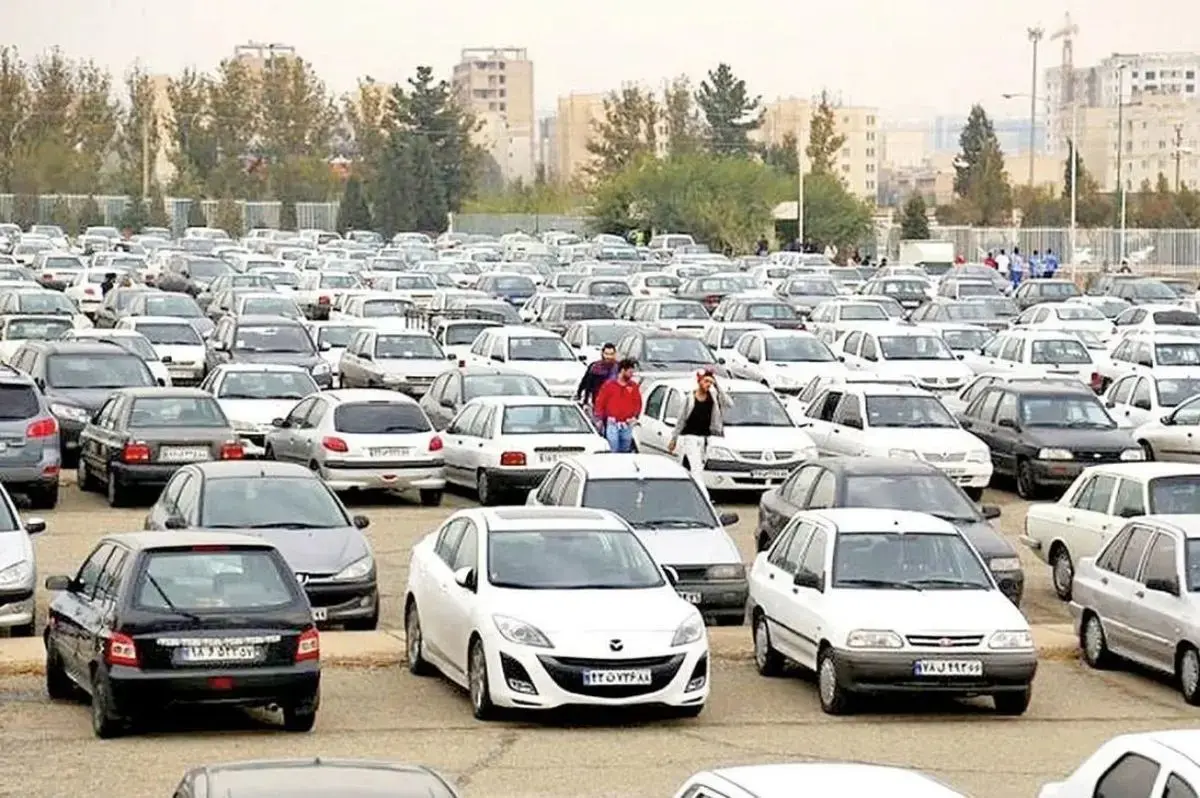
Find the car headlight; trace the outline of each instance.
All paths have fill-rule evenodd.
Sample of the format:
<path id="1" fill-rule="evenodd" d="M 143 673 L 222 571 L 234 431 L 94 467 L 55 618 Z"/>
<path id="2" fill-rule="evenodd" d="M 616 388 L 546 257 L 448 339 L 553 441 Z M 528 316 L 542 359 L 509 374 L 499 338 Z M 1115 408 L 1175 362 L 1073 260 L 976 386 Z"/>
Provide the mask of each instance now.
<path id="1" fill-rule="evenodd" d="M 706 460 L 722 460 L 729 461 L 735 459 L 731 451 L 727 448 L 715 446 L 709 446 L 706 451 Z"/>
<path id="2" fill-rule="evenodd" d="M 315 375 L 320 374 L 330 374 L 332 370 L 329 363 L 321 362 L 314 365 L 311 370 L 311 373 Z"/>
<path id="3" fill-rule="evenodd" d="M 846 640 L 846 646 L 850 648 L 858 648 L 862 649 L 899 648 L 903 647 L 903 641 L 899 635 L 892 631 L 886 630 L 855 630 L 848 634 Z"/>
<path id="4" fill-rule="evenodd" d="M 799 450 L 798 455 L 800 460 L 805 461 L 818 459 L 819 455 L 818 447 L 812 446 Z"/>
<path id="5" fill-rule="evenodd" d="M 22 561 L 7 567 L 0 571 L 0 586 L 13 588 L 20 587 L 32 582 L 34 570 L 31 562 L 27 561 Z"/>
<path id="6" fill-rule="evenodd" d="M 1140 449 L 1129 449 L 1122 452 L 1120 456 L 1120 461 L 1141 461 L 1145 459 L 1145 453 Z"/>
<path id="7" fill-rule="evenodd" d="M 995 649 L 1034 649 L 1033 635 L 1027 630 L 1006 630 L 996 632 L 990 637 L 988 647 Z"/>
<path id="8" fill-rule="evenodd" d="M 1041 448 L 1038 453 L 1038 458 L 1044 460 L 1070 460 L 1074 459 L 1073 453 L 1067 449 L 1055 448 Z"/>
<path id="9" fill-rule="evenodd" d="M 742 563 L 734 564 L 717 565 L 709 567 L 706 572 L 707 579 L 715 580 L 733 580 L 745 578 L 745 567 Z"/>
<path id="10" fill-rule="evenodd" d="M 966 458 L 968 462 L 981 463 L 986 463 L 990 462 L 990 450 L 980 450 L 968 452 Z"/>
<path id="11" fill-rule="evenodd" d="M 687 645 L 702 639 L 705 633 L 705 627 L 704 622 L 699 614 L 693 614 L 681 623 L 674 635 L 671 642 L 671 647 Z"/>
<path id="12" fill-rule="evenodd" d="M 1021 569 L 1021 564 L 1019 558 L 1015 557 L 998 557 L 989 560 L 989 567 L 994 572 L 999 572 L 1016 571 Z"/>
<path id="13" fill-rule="evenodd" d="M 888 452 L 888 457 L 892 458 L 915 459 L 920 459 L 919 455 L 915 450 L 903 449 L 890 449 Z"/>
<path id="14" fill-rule="evenodd" d="M 552 648 L 553 646 L 546 635 L 534 626 L 523 621 L 503 615 L 494 615 L 493 620 L 498 631 L 507 640 L 517 644 L 543 648 Z"/>
<path id="15" fill-rule="evenodd" d="M 241 421 L 230 421 L 235 432 L 243 434 L 254 434 L 258 432 L 258 425 L 249 422 Z"/>
<path id="16" fill-rule="evenodd" d="M 56 403 L 51 403 L 49 407 L 52 413 L 56 416 L 62 419 L 76 421 L 85 423 L 89 421 L 91 417 L 91 413 L 82 407 Z"/>
<path id="17" fill-rule="evenodd" d="M 361 579 L 368 575 L 374 567 L 373 557 L 370 554 L 352 563 L 335 575 L 334 580 L 354 580 Z"/>

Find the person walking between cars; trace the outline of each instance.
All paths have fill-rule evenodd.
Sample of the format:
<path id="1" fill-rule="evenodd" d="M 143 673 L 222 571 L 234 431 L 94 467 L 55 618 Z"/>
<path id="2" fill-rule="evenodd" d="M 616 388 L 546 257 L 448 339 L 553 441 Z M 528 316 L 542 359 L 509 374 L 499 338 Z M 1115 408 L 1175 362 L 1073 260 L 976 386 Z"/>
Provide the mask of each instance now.
<path id="1" fill-rule="evenodd" d="M 575 400 L 586 405 L 594 406 L 597 395 L 604 384 L 617 376 L 617 365 L 615 344 L 605 343 L 602 347 L 600 360 L 592 362 L 585 371 L 575 393 Z"/>
<path id="2" fill-rule="evenodd" d="M 639 383 L 635 380 L 636 360 L 624 359 L 617 364 L 617 376 L 602 385 L 595 399 L 594 412 L 612 452 L 619 453 L 633 452 L 632 425 L 641 411 L 642 401 Z"/>
<path id="3" fill-rule="evenodd" d="M 117 280 L 117 274 L 114 272 L 108 272 L 105 276 L 101 284 L 102 295 L 105 296 L 115 287 Z"/>
<path id="4" fill-rule="evenodd" d="M 731 407 L 731 401 L 726 393 L 718 387 L 714 370 L 707 368 L 696 372 L 697 386 L 686 398 L 668 445 L 668 452 L 683 457 L 692 475 L 707 492 L 703 477 L 709 437 L 723 435 L 723 415 Z"/>

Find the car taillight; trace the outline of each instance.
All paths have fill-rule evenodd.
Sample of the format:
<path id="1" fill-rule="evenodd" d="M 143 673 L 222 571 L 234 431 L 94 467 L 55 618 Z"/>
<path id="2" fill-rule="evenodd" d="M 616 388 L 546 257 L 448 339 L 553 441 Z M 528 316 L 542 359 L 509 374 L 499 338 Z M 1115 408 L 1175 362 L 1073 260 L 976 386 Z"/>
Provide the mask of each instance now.
<path id="1" fill-rule="evenodd" d="M 128 443 L 123 447 L 121 457 L 122 461 L 126 463 L 142 463 L 151 461 L 151 451 L 149 446 L 144 443 L 136 442 L 134 443 Z"/>
<path id="2" fill-rule="evenodd" d="M 324 437 L 322 440 L 322 446 L 329 451 L 343 453 L 348 452 L 348 445 L 343 439 L 335 437 Z"/>
<path id="3" fill-rule="evenodd" d="M 318 304 L 325 305 L 329 305 L 331 302 L 331 298 L 328 296 L 320 296 L 318 299 Z"/>
<path id="4" fill-rule="evenodd" d="M 442 439 L 438 436 L 434 435 L 429 442 L 428 450 L 431 452 L 441 451 L 444 445 Z"/>
<path id="5" fill-rule="evenodd" d="M 298 639 L 297 648 L 295 656 L 295 662 L 319 660 L 320 656 L 320 650 L 319 633 L 315 627 L 310 627 L 303 632 Z"/>
<path id="6" fill-rule="evenodd" d="M 500 465 L 505 466 L 525 466 L 527 461 L 525 453 L 516 451 L 506 451 L 501 454 L 500 459 Z"/>
<path id="7" fill-rule="evenodd" d="M 1097 372 L 1093 372 L 1091 375 L 1090 382 L 1092 389 L 1097 392 L 1100 392 L 1103 386 L 1103 378 L 1101 374 Z"/>
<path id="8" fill-rule="evenodd" d="M 133 667 L 139 667 L 138 655 L 135 642 L 130 636 L 114 632 L 107 640 L 104 651 L 104 657 L 106 664 Z"/>
<path id="9" fill-rule="evenodd" d="M 50 437 L 57 434 L 59 428 L 56 419 L 52 418 L 45 418 L 30 423 L 27 428 L 26 433 L 27 438 L 37 439 Z"/>
<path id="10" fill-rule="evenodd" d="M 48 281 L 53 281 L 55 276 L 51 273 L 45 273 L 42 275 L 42 279 Z"/>
<path id="11" fill-rule="evenodd" d="M 95 289 L 90 287 L 84 288 L 84 294 L 88 296 L 95 296 Z"/>
<path id="12" fill-rule="evenodd" d="M 244 458 L 245 452 L 243 445 L 238 442 L 227 442 L 221 445 L 220 454 L 220 460 L 240 460 Z"/>
<path id="13" fill-rule="evenodd" d="M 720 297 L 716 295 L 711 295 L 704 298 L 704 303 L 708 305 L 717 305 L 720 301 Z"/>

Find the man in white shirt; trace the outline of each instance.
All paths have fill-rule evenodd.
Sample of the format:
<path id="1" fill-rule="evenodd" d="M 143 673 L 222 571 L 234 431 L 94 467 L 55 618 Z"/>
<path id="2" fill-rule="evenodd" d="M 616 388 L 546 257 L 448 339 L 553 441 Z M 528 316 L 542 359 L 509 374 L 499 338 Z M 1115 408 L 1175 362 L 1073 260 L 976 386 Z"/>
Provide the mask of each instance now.
<path id="1" fill-rule="evenodd" d="M 1005 250 L 1001 249 L 996 258 L 997 268 L 998 273 L 1007 279 L 1009 277 L 1011 261 Z"/>

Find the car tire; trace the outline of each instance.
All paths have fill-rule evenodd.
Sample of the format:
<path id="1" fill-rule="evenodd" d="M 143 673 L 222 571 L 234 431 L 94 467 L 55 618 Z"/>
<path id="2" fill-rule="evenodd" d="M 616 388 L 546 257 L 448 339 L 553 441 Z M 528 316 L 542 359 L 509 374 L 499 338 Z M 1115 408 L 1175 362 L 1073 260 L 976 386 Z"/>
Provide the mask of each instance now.
<path id="1" fill-rule="evenodd" d="M 57 505 L 59 500 L 59 485 L 56 483 L 52 485 L 39 485 L 28 489 L 27 494 L 31 509 L 42 510 L 54 509 Z"/>
<path id="2" fill-rule="evenodd" d="M 1019 716 L 1025 713 L 1031 701 L 1032 689 L 1028 686 L 1021 690 L 1001 693 L 992 696 L 994 707 L 997 714 L 1009 716 Z"/>
<path id="3" fill-rule="evenodd" d="M 1177 657 L 1176 674 L 1182 696 L 1189 705 L 1196 706 L 1200 705 L 1200 651 L 1188 644 L 1182 649 Z"/>
<path id="4" fill-rule="evenodd" d="M 418 609 L 415 602 L 410 602 L 405 614 L 405 639 L 408 671 L 414 675 L 421 676 L 428 676 L 434 673 L 433 667 L 423 656 L 423 636 Z"/>
<path id="5" fill-rule="evenodd" d="M 492 490 L 487 472 L 481 469 L 477 474 L 476 485 L 477 498 L 480 505 L 487 507 L 496 506 L 496 492 Z"/>
<path id="6" fill-rule="evenodd" d="M 1080 638 L 1080 645 L 1085 662 L 1092 668 L 1102 670 L 1108 668 L 1112 661 L 1112 655 L 1107 646 L 1106 636 L 1102 623 L 1096 614 L 1089 612 L 1085 617 L 1081 627 Z"/>
<path id="7" fill-rule="evenodd" d="M 111 739 L 123 735 L 127 730 L 127 725 L 117 713 L 117 707 L 111 693 L 111 689 L 105 677 L 97 672 L 93 678 L 91 702 L 91 717 L 93 733 L 98 739 Z"/>
<path id="8" fill-rule="evenodd" d="M 45 683 L 47 696 L 52 700 L 61 701 L 74 699 L 77 695 L 75 685 L 66 672 L 61 657 L 47 639 L 46 644 L 45 673 Z"/>
<path id="9" fill-rule="evenodd" d="M 439 507 L 442 503 L 444 493 L 442 489 L 422 489 L 419 492 L 420 503 L 425 507 Z"/>
<path id="10" fill-rule="evenodd" d="M 782 675 L 787 660 L 771 644 L 769 628 L 764 614 L 760 611 L 756 613 L 752 627 L 753 650 L 756 669 L 761 676 L 772 678 Z"/>
<path id="11" fill-rule="evenodd" d="M 282 709 L 283 719 L 283 727 L 285 731 L 296 733 L 306 733 L 311 731 L 315 724 L 317 712 L 314 701 L 302 704 L 287 706 Z"/>
<path id="12" fill-rule="evenodd" d="M 106 487 L 107 501 L 110 507 L 116 508 L 126 506 L 128 499 L 128 489 L 122 485 L 116 474 L 110 471 L 108 475 Z"/>
<path id="13" fill-rule="evenodd" d="M 1144 457 L 1145 461 L 1155 461 L 1155 455 L 1152 445 L 1147 441 L 1141 441 L 1140 444 Z"/>
<path id="14" fill-rule="evenodd" d="M 479 720 L 491 720 L 497 716 L 497 709 L 493 703 L 490 692 L 490 682 L 488 674 L 485 650 L 481 640 L 475 639 L 471 644 L 468 656 L 468 688 L 474 717 Z"/>
<path id="15" fill-rule="evenodd" d="M 1016 492 L 1021 499 L 1027 500 L 1033 500 L 1037 498 L 1038 490 L 1034 481 L 1029 463 L 1027 460 L 1022 459 L 1017 462 L 1015 483 L 1016 481 Z"/>
<path id="16" fill-rule="evenodd" d="M 1060 544 L 1055 548 L 1050 558 L 1052 586 L 1057 596 L 1064 601 L 1070 601 L 1072 597 L 1074 568 L 1069 552 L 1066 547 Z"/>
<path id="17" fill-rule="evenodd" d="M 86 463 L 85 459 L 81 456 L 78 460 L 77 465 L 77 479 L 78 487 L 81 492 L 91 492 L 98 490 L 98 481 L 92 474 Z"/>
<path id="18" fill-rule="evenodd" d="M 984 493 L 984 488 L 968 487 L 964 487 L 963 490 L 970 499 L 975 502 L 979 502 L 982 498 Z"/>
<path id="19" fill-rule="evenodd" d="M 852 697 L 841 685 L 833 658 L 831 649 L 827 648 L 819 652 L 817 666 L 817 677 L 818 695 L 823 713 L 831 715 L 845 715 L 851 711 Z"/>

